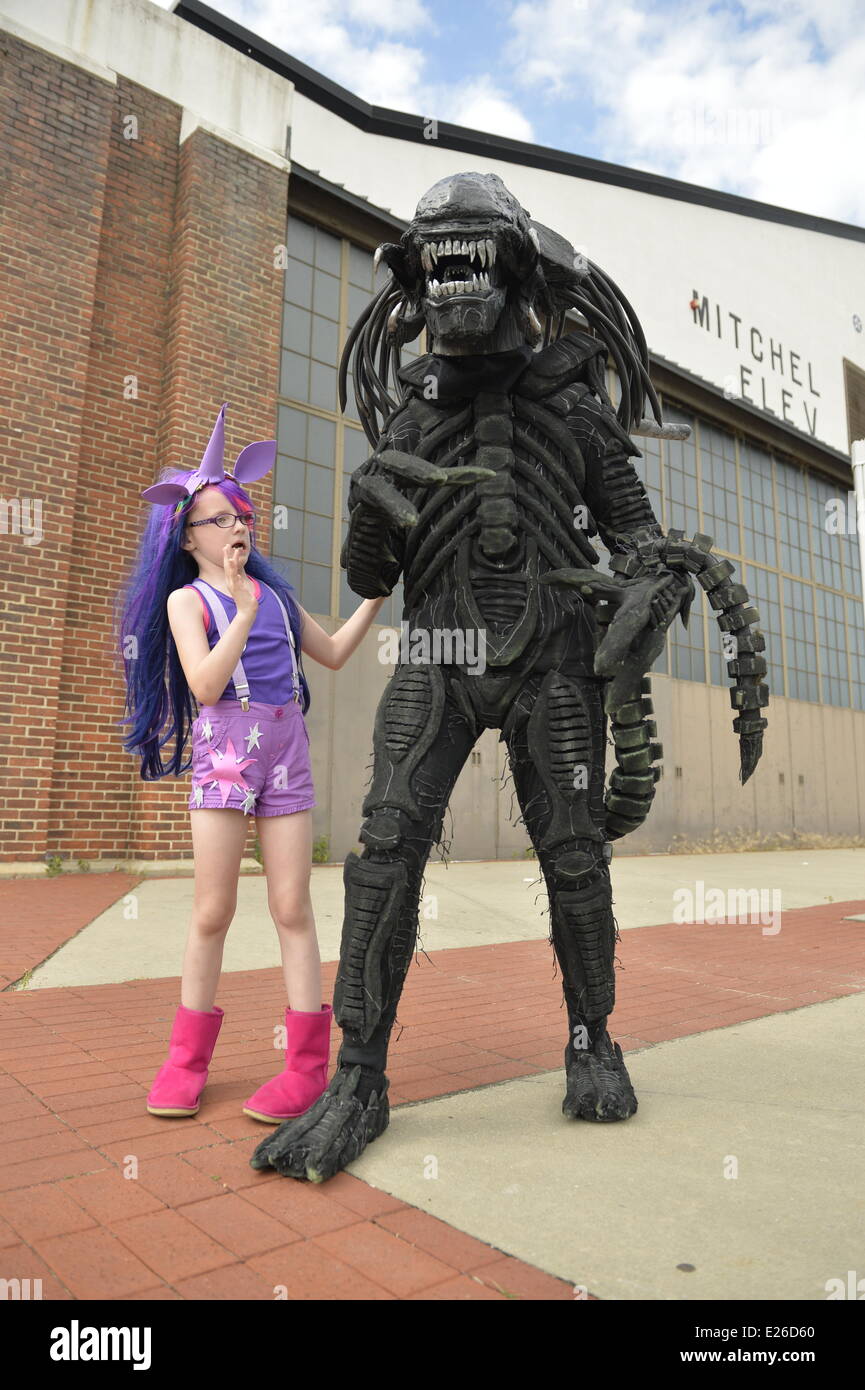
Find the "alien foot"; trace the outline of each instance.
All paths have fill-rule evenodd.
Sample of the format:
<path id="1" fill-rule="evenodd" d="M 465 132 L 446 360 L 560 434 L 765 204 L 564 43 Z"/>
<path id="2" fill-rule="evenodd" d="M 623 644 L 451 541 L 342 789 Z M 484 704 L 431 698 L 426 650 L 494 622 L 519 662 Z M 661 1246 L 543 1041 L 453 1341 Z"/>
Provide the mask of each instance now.
<path id="1" fill-rule="evenodd" d="M 350 1068 L 337 1070 L 327 1089 L 304 1114 L 287 1120 L 256 1147 L 249 1164 L 255 1169 L 274 1168 L 280 1175 L 320 1183 L 332 1177 L 359 1156 L 368 1144 L 380 1135 L 389 1124 L 388 1079 L 382 1075 L 380 1086 L 372 1091 L 365 1104 L 355 1095 L 363 1073 L 359 1064 Z"/>
<path id="2" fill-rule="evenodd" d="M 604 1030 L 599 1036 L 591 1050 L 575 1050 L 569 1042 L 565 1051 L 565 1064 L 567 1080 L 567 1093 L 562 1105 L 563 1114 L 570 1118 L 601 1122 L 611 1122 L 626 1119 L 636 1112 L 638 1105 L 623 1058 L 621 1047 L 610 1039 L 608 1031 Z"/>

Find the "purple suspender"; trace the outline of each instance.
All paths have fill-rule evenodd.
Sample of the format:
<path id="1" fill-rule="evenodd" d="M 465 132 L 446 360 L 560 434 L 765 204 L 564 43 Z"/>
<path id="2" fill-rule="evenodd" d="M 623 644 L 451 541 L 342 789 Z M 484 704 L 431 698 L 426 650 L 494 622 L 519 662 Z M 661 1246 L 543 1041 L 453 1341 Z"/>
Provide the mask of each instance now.
<path id="1" fill-rule="evenodd" d="M 293 699 L 299 703 L 302 696 L 298 673 L 295 643 L 286 609 L 279 595 L 270 586 L 259 580 L 261 587 L 273 595 L 280 609 L 290 647 L 292 662 Z M 198 577 L 192 585 L 206 594 L 213 613 L 220 638 L 224 635 L 229 625 L 229 620 L 219 594 L 214 588 Z M 238 660 L 232 677 L 242 710 L 246 711 L 249 707 L 249 686 L 241 660 Z"/>

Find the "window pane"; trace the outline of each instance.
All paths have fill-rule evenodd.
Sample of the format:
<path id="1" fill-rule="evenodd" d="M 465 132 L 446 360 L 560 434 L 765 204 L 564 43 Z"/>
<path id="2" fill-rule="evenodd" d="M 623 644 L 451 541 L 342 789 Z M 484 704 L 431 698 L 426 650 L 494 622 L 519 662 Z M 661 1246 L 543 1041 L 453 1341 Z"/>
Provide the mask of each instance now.
<path id="1" fill-rule="evenodd" d="M 326 616 L 330 615 L 330 567 L 304 563 L 301 568 L 302 572 L 301 589 L 301 604 L 308 612 Z"/>
<path id="2" fill-rule="evenodd" d="M 299 562 L 302 552 L 303 511 L 275 502 L 274 509 L 274 520 L 272 534 L 272 554 Z"/>
<path id="3" fill-rule="evenodd" d="M 777 565 L 776 540 L 777 527 L 775 521 L 772 481 L 772 458 L 767 452 L 747 440 L 741 440 L 740 445 L 740 481 L 742 492 L 742 508 L 744 535 L 744 556 L 759 563 L 773 567 Z"/>
<path id="4" fill-rule="evenodd" d="M 819 702 L 816 648 L 816 632 L 813 607 L 813 586 L 798 581 L 782 578 L 786 639 L 788 695 L 792 698 Z"/>
<path id="5" fill-rule="evenodd" d="M 738 497 L 735 458 L 735 437 L 710 423 L 701 421 L 699 431 L 700 439 L 703 518 L 703 530 L 712 536 L 717 549 L 734 554 L 741 553 L 738 514 Z"/>
<path id="6" fill-rule="evenodd" d="M 353 327 L 358 317 L 369 304 L 373 295 L 368 291 L 359 289 L 349 284 L 348 299 L 348 325 L 349 329 Z"/>
<path id="7" fill-rule="evenodd" d="M 312 307 L 316 313 L 337 321 L 339 317 L 339 289 L 340 283 L 339 278 L 316 269 L 313 276 L 313 284 Z"/>
<path id="8" fill-rule="evenodd" d="M 308 511 L 304 513 L 304 528 L 303 557 L 304 561 L 312 561 L 318 564 L 329 565 L 331 557 L 331 542 L 333 527 L 333 518 L 313 514 Z"/>
<path id="9" fill-rule="evenodd" d="M 312 464 L 307 464 L 305 503 L 306 510 L 319 513 L 328 517 L 332 516 L 333 502 L 333 483 L 334 475 L 333 471 Z"/>
<path id="10" fill-rule="evenodd" d="M 761 616 L 757 627 L 765 635 L 766 645 L 765 655 L 769 674 L 764 678 L 769 685 L 771 693 L 782 696 L 785 692 L 782 652 L 779 579 L 777 574 L 748 564 L 743 580 L 748 590 L 749 596 Z"/>
<path id="11" fill-rule="evenodd" d="M 310 363 L 309 358 L 292 351 L 283 350 L 281 354 L 280 392 L 282 396 L 301 401 L 309 401 L 310 379 Z"/>
<path id="12" fill-rule="evenodd" d="M 335 276 L 340 276 L 341 246 L 341 239 L 333 234 L 317 226 L 315 232 L 315 266 Z"/>
<path id="13" fill-rule="evenodd" d="M 312 264 L 314 257 L 314 227 L 309 223 L 291 215 L 288 220 L 287 244 L 290 255 L 308 263 Z"/>
<path id="14" fill-rule="evenodd" d="M 310 345 L 311 313 L 292 303 L 287 302 L 284 306 L 282 347 L 305 355 L 309 355 Z"/>
<path id="15" fill-rule="evenodd" d="M 337 366 L 338 354 L 338 325 L 330 320 L 317 315 L 312 315 L 311 356 L 332 367 Z"/>
<path id="16" fill-rule="evenodd" d="M 285 300 L 308 310 L 312 306 L 313 271 L 311 267 L 293 258 L 289 257 L 285 273 L 284 288 L 284 294 Z"/>
<path id="17" fill-rule="evenodd" d="M 705 682 L 706 674 L 703 615 L 707 608 L 705 595 L 698 585 L 696 594 L 691 606 L 688 629 L 684 629 L 678 615 L 669 631 L 668 642 L 670 649 L 671 675 L 680 679 Z"/>
<path id="18" fill-rule="evenodd" d="M 847 516 L 847 527 L 840 535 L 842 563 L 842 586 L 848 594 L 861 596 L 863 583 L 860 566 L 860 544 L 856 526 L 856 508 L 855 495 L 851 492 L 848 497 Z"/>
<path id="19" fill-rule="evenodd" d="M 336 428 L 335 422 L 322 419 L 314 416 L 309 416 L 309 436 L 306 456 L 310 461 L 329 468 L 334 468 Z"/>
<path id="20" fill-rule="evenodd" d="M 830 514 L 826 504 L 838 499 L 840 488 L 813 474 L 810 478 L 811 539 L 815 579 L 820 583 L 835 588 L 842 588 L 841 539 L 837 531 L 828 529 L 831 525 L 837 525 L 837 518 L 834 512 Z"/>
<path id="21" fill-rule="evenodd" d="M 697 466 L 694 436 L 695 418 L 674 407 L 665 405 L 664 410 L 666 422 L 688 424 L 692 431 L 691 437 L 686 441 L 663 440 L 665 467 L 665 486 L 667 509 L 666 518 L 667 528 L 677 528 L 683 530 L 688 538 L 700 530 L 697 500 Z"/>
<path id="22" fill-rule="evenodd" d="M 656 518 L 663 526 L 661 483 L 661 444 L 658 438 L 640 436 L 635 441 L 642 454 L 642 458 L 631 457 L 631 463 L 643 483 Z"/>
<path id="23" fill-rule="evenodd" d="M 335 411 L 336 407 L 336 395 L 337 373 L 335 368 L 313 361 L 310 367 L 310 391 L 309 395 L 310 403 L 326 410 Z"/>
<path id="24" fill-rule="evenodd" d="M 279 503 L 299 508 L 303 508 L 306 470 L 307 466 L 305 462 L 278 454 L 275 474 L 274 495 L 274 504 Z"/>
<path id="25" fill-rule="evenodd" d="M 809 505 L 806 478 L 803 469 L 794 467 L 782 460 L 776 458 L 775 465 L 780 547 L 780 568 L 794 575 L 811 578 L 809 530 Z"/>
<path id="26" fill-rule="evenodd" d="M 343 621 L 349 618 L 362 600 L 349 587 L 345 569 L 340 569 L 340 593 L 339 616 Z M 376 623 L 381 622 L 381 612 L 375 618 Z"/>
<path id="27" fill-rule="evenodd" d="M 303 459 L 306 458 L 307 414 L 292 407 L 280 405 L 278 409 L 278 418 L 277 435 L 279 452 Z"/>
<path id="28" fill-rule="evenodd" d="M 852 680 L 853 705 L 856 709 L 865 710 L 865 614 L 861 600 L 847 599 L 846 604 L 850 658 L 850 672 Z"/>
<path id="29" fill-rule="evenodd" d="M 348 472 L 352 471 L 370 457 L 371 449 L 369 442 L 362 430 L 347 427 L 344 431 L 344 469 Z"/>
<path id="30" fill-rule="evenodd" d="M 372 274 L 373 254 L 351 243 L 349 250 L 349 279 L 351 283 L 365 291 L 368 297 L 371 297 L 373 278 Z"/>
<path id="31" fill-rule="evenodd" d="M 844 616 L 844 599 L 838 595 L 817 587 L 816 593 L 818 618 L 817 629 L 820 652 L 822 699 L 827 704 L 849 707 L 848 670 Z"/>

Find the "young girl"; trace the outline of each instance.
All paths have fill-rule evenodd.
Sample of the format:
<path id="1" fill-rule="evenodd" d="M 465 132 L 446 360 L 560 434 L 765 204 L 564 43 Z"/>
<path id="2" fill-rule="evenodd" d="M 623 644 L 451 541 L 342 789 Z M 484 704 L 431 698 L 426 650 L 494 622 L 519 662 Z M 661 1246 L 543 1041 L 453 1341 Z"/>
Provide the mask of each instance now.
<path id="1" fill-rule="evenodd" d="M 258 1090 L 243 1106 L 244 1113 L 272 1125 L 305 1112 L 326 1088 L 332 1007 L 322 1003 L 320 960 L 310 893 L 314 792 L 305 719 L 311 701 L 300 658 L 302 649 L 327 668 L 340 670 L 364 636 L 385 599 L 366 600 L 332 637 L 297 604 L 292 587 L 255 548 L 253 504 L 239 483 L 261 479 L 274 464 L 276 441 L 257 442 L 242 450 L 231 473 L 224 472 L 224 417 L 227 403 L 222 406 L 200 466 L 192 473 L 171 473 L 141 495 L 154 503 L 119 611 L 119 635 L 127 686 L 124 748 L 139 755 L 144 780 L 185 773 L 191 762 L 182 763 L 195 697 L 200 711 L 192 726 L 192 787 L 189 801 L 195 869 L 194 908 L 183 962 L 181 1000 L 172 1027 L 168 1058 L 158 1072 L 146 1102 L 150 1114 L 173 1117 L 197 1114 L 224 1011 L 214 1005 L 225 939 L 236 908 L 238 875 L 250 814 L 255 815 L 268 889 L 268 905 L 278 933 L 287 995 L 285 1070 Z M 172 739 L 174 748 L 165 766 L 160 749 Z"/>

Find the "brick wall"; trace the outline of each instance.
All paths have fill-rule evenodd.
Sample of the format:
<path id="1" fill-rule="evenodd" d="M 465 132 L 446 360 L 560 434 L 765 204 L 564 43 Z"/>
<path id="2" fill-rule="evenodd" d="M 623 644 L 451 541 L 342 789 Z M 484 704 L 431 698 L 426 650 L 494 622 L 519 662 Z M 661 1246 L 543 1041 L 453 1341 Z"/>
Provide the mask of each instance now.
<path id="1" fill-rule="evenodd" d="M 230 465 L 245 442 L 275 435 L 282 286 L 273 250 L 285 237 L 287 174 L 198 128 L 180 146 L 181 108 L 123 78 L 112 84 L 4 33 L 0 117 L 0 158 L 8 192 L 0 208 L 0 262 L 5 310 L 0 360 L 9 423 L 0 438 L 3 499 L 42 499 L 42 540 L 30 545 L 23 534 L 0 534 L 6 581 L 0 592 L 0 861 L 75 859 L 191 857 L 187 777 L 144 783 L 136 760 L 121 747 L 124 685 L 111 637 L 113 595 L 128 574 L 147 509 L 139 495 L 164 465 L 197 466 L 221 401 L 228 399 L 226 460 Z M 251 489 L 257 508 L 270 508 L 272 485 L 269 477 Z"/>

